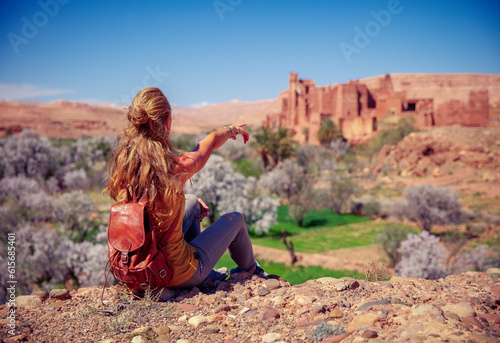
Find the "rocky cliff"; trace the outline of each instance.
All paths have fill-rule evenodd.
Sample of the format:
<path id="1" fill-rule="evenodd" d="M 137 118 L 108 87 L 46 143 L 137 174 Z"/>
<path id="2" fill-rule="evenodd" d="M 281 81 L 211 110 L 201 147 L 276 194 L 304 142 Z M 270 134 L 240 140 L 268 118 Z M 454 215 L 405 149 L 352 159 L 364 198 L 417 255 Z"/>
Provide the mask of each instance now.
<path id="1" fill-rule="evenodd" d="M 49 293 L 39 291 L 30 296 L 16 297 L 15 320 L 15 335 L 10 335 L 8 305 L 0 306 L 1 323 L 3 327 L 0 338 L 4 342 L 142 342 L 227 342 L 372 342 L 500 342 L 500 269 L 494 268 L 485 273 L 475 272 L 449 276 L 444 279 L 432 280 L 392 277 L 389 281 L 371 282 L 349 278 L 336 279 L 327 277 L 292 286 L 279 277 L 236 274 L 226 281 L 209 282 L 202 287 L 181 291 L 164 290 L 162 294 L 147 295 L 142 300 L 128 295 L 117 285 L 106 290 L 103 306 L 100 301 L 101 287 L 82 288 L 77 291 L 55 290 Z"/>

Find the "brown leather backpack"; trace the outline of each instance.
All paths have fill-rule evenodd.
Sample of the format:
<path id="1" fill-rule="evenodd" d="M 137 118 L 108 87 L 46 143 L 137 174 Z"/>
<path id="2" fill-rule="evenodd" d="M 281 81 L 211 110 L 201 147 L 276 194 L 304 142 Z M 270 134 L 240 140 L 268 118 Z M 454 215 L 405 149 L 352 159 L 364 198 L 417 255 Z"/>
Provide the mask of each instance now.
<path id="1" fill-rule="evenodd" d="M 173 272 L 173 267 L 163 248 L 157 238 L 150 215 L 145 207 L 148 201 L 147 190 L 138 202 L 134 191 L 132 191 L 133 202 L 121 204 L 116 204 L 111 207 L 107 237 L 109 269 L 118 280 L 122 284 L 134 291 L 143 291 L 148 289 L 164 288 L 171 279 Z M 128 192 L 125 188 L 121 192 Z M 167 232 L 167 237 L 172 233 Z"/>

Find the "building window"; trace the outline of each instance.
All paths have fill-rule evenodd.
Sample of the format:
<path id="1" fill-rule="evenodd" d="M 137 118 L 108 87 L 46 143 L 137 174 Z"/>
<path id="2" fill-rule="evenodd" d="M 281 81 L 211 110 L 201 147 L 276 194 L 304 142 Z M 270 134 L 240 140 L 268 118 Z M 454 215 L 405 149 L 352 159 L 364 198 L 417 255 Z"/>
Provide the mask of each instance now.
<path id="1" fill-rule="evenodd" d="M 416 111 L 416 103 L 414 102 L 409 102 L 407 106 L 407 111 Z"/>

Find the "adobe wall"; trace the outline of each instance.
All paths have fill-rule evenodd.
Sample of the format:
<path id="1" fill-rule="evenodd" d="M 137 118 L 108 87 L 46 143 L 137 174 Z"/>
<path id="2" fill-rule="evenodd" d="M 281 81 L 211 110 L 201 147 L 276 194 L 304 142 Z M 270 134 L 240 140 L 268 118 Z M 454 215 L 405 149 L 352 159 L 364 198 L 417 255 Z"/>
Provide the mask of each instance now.
<path id="1" fill-rule="evenodd" d="M 320 144 L 317 135 L 322 119 L 331 118 L 341 129 L 345 138 L 352 143 L 368 140 L 377 130 L 377 122 L 384 119 L 396 119 L 405 116 L 412 116 L 415 120 L 415 125 L 419 128 L 438 126 L 460 125 L 469 126 L 484 126 L 488 124 L 489 102 L 488 90 L 474 90 L 469 92 L 468 98 L 464 100 L 452 100 L 435 106 L 436 102 L 433 97 L 407 97 L 408 93 L 412 94 L 412 90 L 408 86 L 410 82 L 402 83 L 407 89 L 395 91 L 390 74 L 368 81 L 368 85 L 358 80 L 346 83 L 326 86 L 316 86 L 314 80 L 300 80 L 297 73 L 289 73 L 289 87 L 282 101 L 281 113 L 269 114 L 263 125 L 269 127 L 283 126 L 292 130 L 295 139 L 302 144 L 308 143 L 316 145 Z M 305 131 L 309 132 L 307 140 Z"/>

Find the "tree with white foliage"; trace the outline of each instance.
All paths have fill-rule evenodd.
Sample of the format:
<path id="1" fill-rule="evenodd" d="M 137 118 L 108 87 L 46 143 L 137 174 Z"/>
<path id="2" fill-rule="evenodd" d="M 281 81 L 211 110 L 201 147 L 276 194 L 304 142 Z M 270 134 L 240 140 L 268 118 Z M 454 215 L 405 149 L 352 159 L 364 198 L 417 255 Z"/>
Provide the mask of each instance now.
<path id="1" fill-rule="evenodd" d="M 412 221 L 417 222 L 422 229 L 429 232 L 434 225 L 452 225 L 460 224 L 463 219 L 463 211 L 462 207 L 458 201 L 458 194 L 453 190 L 449 188 L 431 185 L 432 184 L 422 184 L 414 187 L 406 187 L 404 195 L 404 201 L 396 203 L 393 209 L 393 214 L 397 217 L 401 218 L 405 217 Z"/>
<path id="2" fill-rule="evenodd" d="M 445 248 L 439 243 L 439 237 L 430 234 L 426 231 L 422 231 L 419 235 L 409 233 L 406 240 L 401 243 L 398 253 L 401 255 L 401 259 L 395 267 L 397 275 L 403 277 L 407 277 L 431 279 L 437 279 L 445 276 L 451 273 L 444 267 L 444 260 L 447 255 Z"/>
<path id="3" fill-rule="evenodd" d="M 223 157 L 216 155 L 212 155 L 202 170 L 192 177 L 191 183 L 186 185 L 185 192 L 194 194 L 203 199 L 210 209 L 210 223 L 213 223 L 221 215 L 228 212 L 240 212 L 249 226 L 256 225 L 256 232 L 267 232 L 272 224 L 276 222 L 277 199 L 273 199 L 269 196 L 256 191 L 256 182 L 254 178 L 245 179 L 241 174 L 235 173 L 231 166 L 230 162 L 226 161 Z"/>

